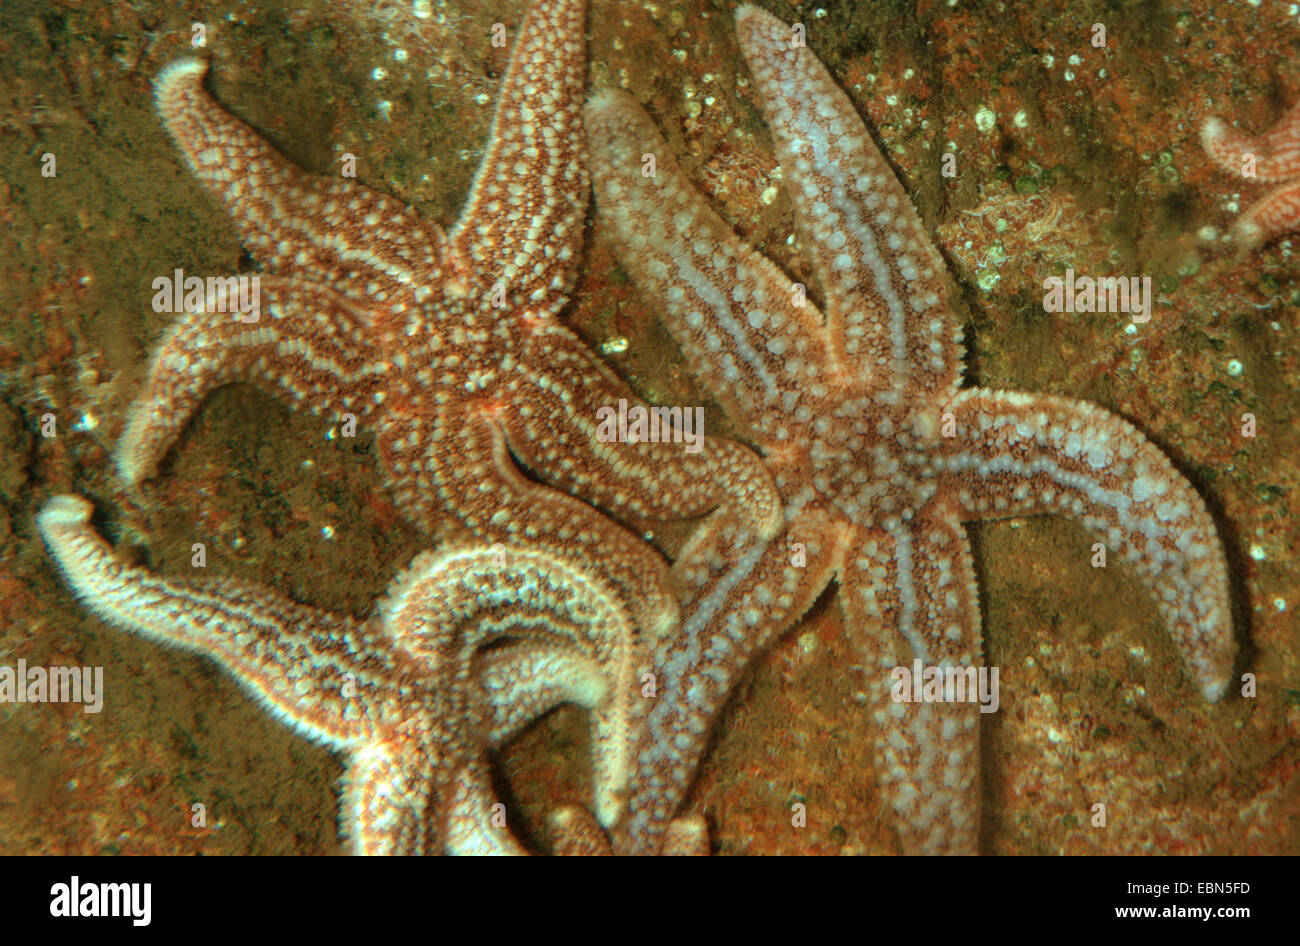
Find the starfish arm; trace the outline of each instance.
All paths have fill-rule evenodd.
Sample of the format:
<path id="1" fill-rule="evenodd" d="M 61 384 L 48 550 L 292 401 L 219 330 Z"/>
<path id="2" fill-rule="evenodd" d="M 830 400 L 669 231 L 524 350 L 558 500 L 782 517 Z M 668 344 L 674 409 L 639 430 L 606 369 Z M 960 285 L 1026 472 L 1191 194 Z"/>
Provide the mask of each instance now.
<path id="1" fill-rule="evenodd" d="M 580 806 L 568 805 L 556 809 L 548 816 L 548 833 L 551 839 L 552 853 L 558 856 L 605 856 L 613 853 L 608 838 L 594 818 Z M 706 856 L 710 853 L 707 826 L 702 816 L 693 815 L 673 820 L 666 829 L 661 854 L 668 856 Z"/>
<path id="2" fill-rule="evenodd" d="M 504 825 L 504 806 L 495 798 L 487 765 L 482 758 L 470 759 L 458 772 L 453 779 L 448 793 L 450 800 L 446 817 L 446 850 L 448 854 L 464 856 L 514 856 L 527 854 Z"/>
<path id="3" fill-rule="evenodd" d="M 897 817 L 905 854 L 976 854 L 979 828 L 979 706 L 972 702 L 903 702 L 891 698 L 898 683 L 894 670 L 914 673 L 914 661 L 920 660 L 924 669 L 961 670 L 969 676 L 969 698 L 977 696 L 975 675 L 981 663 L 980 613 L 969 544 L 954 508 L 927 509 L 907 523 L 897 519 L 882 527 L 859 527 L 840 579 L 840 599 L 846 627 L 853 628 L 864 645 L 865 686 L 876 725 L 876 762 L 883 796 Z M 911 696 L 910 676 L 900 693 Z"/>
<path id="4" fill-rule="evenodd" d="M 677 340 L 693 371 L 731 410 L 755 427 L 760 442 L 783 441 L 810 431 L 819 398 L 826 396 L 825 379 L 834 370 L 819 312 L 770 261 L 744 244 L 687 180 L 662 137 L 640 107 L 625 93 L 598 95 L 586 106 L 585 121 L 601 221 L 610 228 L 620 259 L 645 295 L 663 306 L 665 323 Z M 642 174 L 643 154 L 653 154 L 657 165 L 652 176 Z"/>
<path id="5" fill-rule="evenodd" d="M 1232 230 L 1237 243 L 1245 249 L 1251 249 L 1261 246 L 1277 237 L 1300 229 L 1300 179 L 1276 188 L 1257 201 L 1233 223 Z"/>
<path id="6" fill-rule="evenodd" d="M 393 744 L 375 741 L 362 746 L 351 758 L 344 779 L 342 808 L 345 834 L 349 838 L 353 854 L 368 856 L 417 855 L 425 853 L 426 818 L 424 809 L 433 793 L 428 781 L 435 761 L 422 758 L 412 760 Z"/>
<path id="7" fill-rule="evenodd" d="M 1215 526 L 1205 504 L 1167 457 L 1130 423 L 1096 406 L 1060 398 L 973 389 L 962 391 L 948 406 L 956 421 L 956 438 L 938 438 L 937 455 L 928 458 L 945 489 L 961 503 L 963 519 L 988 519 L 1036 513 L 1062 514 L 1076 519 L 1132 564 L 1153 594 L 1165 624 L 1203 695 L 1211 702 L 1223 694 L 1235 655 L 1226 560 Z"/>
<path id="8" fill-rule="evenodd" d="M 119 473 L 129 485 L 148 478 L 199 403 L 214 388 L 236 381 L 255 382 L 315 411 L 368 413 L 374 406 L 378 382 L 385 369 L 366 337 L 364 316 L 342 297 L 322 287 L 267 277 L 261 284 L 262 309 L 256 322 L 238 322 L 228 313 L 201 311 L 188 313 L 169 329 L 153 354 L 144 393 L 133 406 L 115 455 Z"/>
<path id="9" fill-rule="evenodd" d="M 456 698 L 457 706 L 445 714 L 455 718 L 477 717 L 482 702 L 471 696 L 475 686 L 490 688 L 495 681 L 505 685 L 496 697 L 538 712 L 551 708 L 535 701 L 548 695 L 564 694 L 592 707 L 596 814 L 603 823 L 614 823 L 623 807 L 635 736 L 638 660 L 635 631 L 618 596 L 603 580 L 541 547 L 515 546 L 505 550 L 478 546 L 419 555 L 379 607 L 379 616 L 400 648 L 427 663 L 444 700 Z M 512 663 L 489 657 L 488 667 L 498 675 L 472 681 L 474 656 L 481 647 L 502 638 L 518 639 L 521 644 L 497 653 L 511 653 Z M 492 710 L 477 725 L 480 734 L 466 744 L 485 745 L 500 734 L 499 711 Z M 541 651 L 576 656 L 576 660 L 541 661 Z M 538 676 L 515 687 L 525 671 Z"/>
<path id="10" fill-rule="evenodd" d="M 668 568 L 655 550 L 609 519 L 574 498 L 526 479 L 510 455 L 500 419 L 495 412 L 478 405 L 443 408 L 435 419 L 430 448 L 425 457 L 428 487 L 438 505 L 475 535 L 489 542 L 503 542 L 507 549 L 521 543 L 544 547 L 585 569 L 595 569 L 610 582 L 635 617 L 638 626 L 652 635 L 661 635 L 677 625 L 677 605 L 664 589 Z"/>
<path id="11" fill-rule="evenodd" d="M 1207 155 L 1219 168 L 1241 179 L 1248 155 L 1252 157 L 1254 176 L 1248 179 L 1266 183 L 1277 183 L 1300 176 L 1300 105 L 1296 105 L 1267 133 L 1253 137 L 1230 126 L 1219 117 L 1209 117 L 1201 128 L 1202 145 Z"/>
<path id="12" fill-rule="evenodd" d="M 484 652 L 477 658 L 475 675 L 487 701 L 487 739 L 491 746 L 500 746 L 532 722 L 563 703 L 574 703 L 590 711 L 596 812 L 605 826 L 614 823 L 625 801 L 630 734 L 634 729 L 624 717 L 620 704 L 611 697 L 609 680 L 595 661 L 576 651 L 528 643 Z"/>
<path id="13" fill-rule="evenodd" d="M 575 651 L 553 648 L 538 644 L 521 644 L 484 652 L 477 657 L 475 675 L 487 701 L 487 740 L 494 747 L 504 744 L 537 719 L 563 703 L 573 703 L 592 711 L 601 705 L 608 695 L 608 682 L 595 662 Z"/>
<path id="14" fill-rule="evenodd" d="M 659 684 L 641 736 L 628 806 L 628 815 L 616 835 L 616 850 L 632 853 L 655 853 L 664 844 L 666 828 L 689 788 L 708 739 L 712 723 L 749 660 L 806 612 L 838 568 L 844 552 L 845 530 L 817 511 L 805 510 L 793 518 L 786 532 L 772 542 L 761 542 L 735 522 L 719 519 L 692 539 L 674 568 L 675 576 L 687 591 L 682 631 L 658 642 L 652 667 Z"/>
<path id="15" fill-rule="evenodd" d="M 515 40 L 516 47 L 500 90 L 488 150 L 479 166 L 468 201 L 448 237 L 455 257 L 461 260 L 481 287 L 503 284 L 509 297 L 525 301 L 533 313 L 554 315 L 563 307 L 576 274 L 576 256 L 580 249 L 588 188 L 586 164 L 582 157 L 580 110 L 584 77 L 584 0 L 536 0 Z"/>
<path id="16" fill-rule="evenodd" d="M 703 434 L 704 408 L 652 408 L 642 402 L 588 351 L 579 339 L 562 326 L 542 326 L 531 340 L 524 362 L 545 366 L 541 373 L 519 373 L 513 381 L 514 401 L 522 406 L 503 418 L 510 451 L 547 483 L 623 517 L 678 519 L 699 516 L 720 507 L 750 521 L 766 539 L 775 534 L 782 522 L 781 502 L 759 457 L 740 443 Z M 644 411 L 652 440 L 639 442 L 602 441 L 602 431 L 612 427 L 621 405 L 634 415 Z"/>
<path id="17" fill-rule="evenodd" d="M 335 748 L 347 748 L 376 730 L 378 701 L 370 699 L 377 681 L 392 672 L 393 658 L 374 623 L 362 623 L 289 601 L 259 586 L 232 580 L 169 580 L 118 562 L 107 544 L 91 529 L 91 502 L 77 496 L 61 495 L 46 502 L 36 521 L 46 545 L 79 598 L 104 620 L 161 643 L 183 647 L 213 658 L 228 671 L 278 719 L 303 736 Z M 349 684 L 358 694 L 349 700 Z"/>
<path id="18" fill-rule="evenodd" d="M 575 805 L 565 805 L 549 813 L 547 826 L 553 855 L 562 856 L 608 856 L 612 853 L 608 839 L 598 823 L 585 809 Z"/>
<path id="19" fill-rule="evenodd" d="M 950 392 L 959 384 L 963 352 L 960 329 L 951 328 L 943 313 L 949 291 L 945 264 L 927 236 L 917 212 L 850 101 L 811 50 L 802 44 L 792 49 L 792 28 L 765 11 L 746 5 L 737 9 L 736 24 L 740 47 L 751 72 L 804 235 L 825 291 L 828 331 L 837 356 L 846 358 L 852 370 L 865 371 L 873 387 L 884 395 L 912 384 L 916 390 Z"/>
<path id="20" fill-rule="evenodd" d="M 661 853 L 666 856 L 707 856 L 709 852 L 709 841 L 707 824 L 703 816 L 696 814 L 681 817 L 673 820 L 669 825 L 665 835 Z"/>
<path id="21" fill-rule="evenodd" d="M 246 125 L 221 108 L 202 87 L 206 64 L 190 58 L 168 65 L 155 79 L 155 107 L 193 174 L 219 198 L 234 221 L 241 242 L 256 261 L 274 273 L 328 283 L 355 301 L 396 303 L 411 296 L 414 287 L 430 285 L 440 270 L 444 246 L 440 229 L 394 199 L 342 177 L 309 175 L 295 166 Z"/>

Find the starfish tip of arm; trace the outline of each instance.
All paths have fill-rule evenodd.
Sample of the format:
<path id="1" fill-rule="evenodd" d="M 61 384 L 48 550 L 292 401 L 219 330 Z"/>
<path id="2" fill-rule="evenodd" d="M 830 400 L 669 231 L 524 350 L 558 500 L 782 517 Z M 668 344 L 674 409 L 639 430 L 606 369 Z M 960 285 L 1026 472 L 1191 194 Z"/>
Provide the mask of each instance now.
<path id="1" fill-rule="evenodd" d="M 1248 213 L 1236 221 L 1231 228 L 1233 239 L 1242 252 L 1246 252 L 1256 249 L 1266 241 L 1266 234 L 1264 230 L 1252 217 L 1248 210 Z"/>
<path id="2" fill-rule="evenodd" d="M 606 856 L 612 853 L 608 840 L 590 813 L 577 805 L 563 805 L 548 814 L 547 826 L 554 854 L 562 856 Z"/>
<path id="3" fill-rule="evenodd" d="M 49 530 L 64 526 L 85 524 L 90 518 L 93 507 L 89 500 L 72 494 L 60 494 L 49 499 L 41 508 L 37 517 L 38 526 L 43 534 L 48 534 Z"/>
<path id="4" fill-rule="evenodd" d="M 1202 144 L 1208 150 L 1217 142 L 1222 139 L 1227 132 L 1228 126 L 1219 116 L 1209 116 L 1202 124 L 1200 134 Z"/>
<path id="5" fill-rule="evenodd" d="M 1206 701 L 1210 703 L 1218 702 L 1226 690 L 1229 679 L 1225 677 L 1220 679 L 1208 682 L 1202 684 L 1201 689 L 1202 694 Z"/>
<path id="6" fill-rule="evenodd" d="M 736 10 L 734 16 L 737 26 L 757 16 L 761 16 L 765 15 L 765 11 L 749 3 L 742 3 Z"/>
<path id="7" fill-rule="evenodd" d="M 171 62 L 159 72 L 154 80 L 155 101 L 160 111 L 165 111 L 168 100 L 175 89 L 200 82 L 208 67 L 206 61 L 197 58 L 189 57 Z"/>
<path id="8" fill-rule="evenodd" d="M 140 415 L 136 415 L 129 423 L 115 450 L 114 461 L 120 479 L 127 487 L 134 488 L 151 476 L 155 464 L 147 458 L 143 449 L 144 433 Z"/>

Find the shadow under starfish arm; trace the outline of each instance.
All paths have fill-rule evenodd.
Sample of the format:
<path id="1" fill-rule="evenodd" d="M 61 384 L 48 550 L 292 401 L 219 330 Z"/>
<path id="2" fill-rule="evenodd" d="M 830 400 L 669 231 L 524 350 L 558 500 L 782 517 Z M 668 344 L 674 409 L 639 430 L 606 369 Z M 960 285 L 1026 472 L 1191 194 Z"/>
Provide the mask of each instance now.
<path id="1" fill-rule="evenodd" d="M 322 414 L 352 412 L 363 418 L 371 413 L 386 370 L 366 330 L 367 316 L 357 305 L 323 286 L 277 277 L 265 277 L 260 284 L 261 310 L 254 322 L 243 322 L 208 299 L 203 310 L 187 313 L 169 329 L 153 353 L 145 390 L 134 403 L 115 452 L 117 471 L 128 486 L 137 486 L 152 474 L 195 410 L 212 389 L 234 382 L 255 382 L 273 390 L 294 405 Z"/>
<path id="2" fill-rule="evenodd" d="M 184 59 L 167 66 L 155 79 L 155 104 L 162 121 L 192 173 L 219 201 L 234 223 L 241 243 L 257 263 L 273 273 L 327 285 L 356 302 L 400 307 L 424 297 L 441 276 L 445 246 L 442 230 L 396 199 L 337 174 L 314 175 L 303 172 L 243 122 L 218 105 L 202 86 L 207 65 L 197 59 Z"/>
<path id="3" fill-rule="evenodd" d="M 76 496 L 56 496 L 43 507 L 37 522 L 45 542 L 78 597 L 105 620 L 162 643 L 181 646 L 214 659 L 279 720 L 299 733 L 348 755 L 343 821 L 360 853 L 416 853 L 446 849 L 455 853 L 523 853 L 514 838 L 493 824 L 493 798 L 485 760 L 491 728 L 474 662 L 481 647 L 503 638 L 517 639 L 537 653 L 551 650 L 577 659 L 531 663 L 540 680 L 519 694 L 520 702 L 539 709 L 530 692 L 539 688 L 556 695 L 597 694 L 602 723 L 596 729 L 597 801 L 612 822 L 625 790 L 635 735 L 632 706 L 640 663 L 634 630 L 617 596 L 602 581 L 541 550 L 517 547 L 502 560 L 498 550 L 476 546 L 418 555 L 368 621 L 357 621 L 285 600 L 265 588 L 229 580 L 168 580 L 116 561 L 109 546 L 90 528 L 91 503 Z M 508 684 L 495 695 L 499 704 L 513 699 Z"/>
<path id="4" fill-rule="evenodd" d="M 1228 684 L 1236 649 L 1232 634 L 1228 572 L 1223 547 L 1205 503 L 1165 454 L 1127 421 L 1093 404 L 1063 398 L 975 388 L 961 391 L 948 405 L 955 421 L 954 438 L 939 437 L 927 450 L 943 494 L 958 500 L 962 520 L 973 521 L 1043 513 L 1071 517 L 1129 562 L 1152 594 L 1160 614 L 1185 663 L 1188 673 L 1207 701 L 1218 701 Z"/>
<path id="5" fill-rule="evenodd" d="M 674 567 L 705 591 L 683 606 L 683 634 L 674 646 L 698 656 L 749 620 L 759 589 L 749 585 L 750 571 L 769 562 L 761 591 L 778 602 L 811 600 L 837 574 L 846 625 L 858 636 L 875 706 L 877 760 L 883 796 L 898 816 L 905 851 L 975 852 L 979 823 L 979 708 L 972 701 L 947 705 L 893 701 L 890 670 L 918 660 L 944 671 L 976 671 L 982 661 L 980 615 L 964 521 L 1041 511 L 1078 517 L 1137 566 L 1192 676 L 1207 699 L 1222 693 L 1234 651 L 1222 546 L 1202 500 L 1156 447 L 1126 422 L 1098 408 L 1045 396 L 960 389 L 961 333 L 947 308 L 947 277 L 917 213 L 843 91 L 786 23 L 747 5 L 736 13 L 740 47 L 755 79 L 801 226 L 827 298 L 825 321 L 779 270 L 740 241 L 687 181 L 640 107 L 623 94 L 594 97 L 585 115 L 600 217 L 611 231 L 622 262 L 643 288 L 653 295 L 693 371 L 736 407 L 753 430 L 785 505 L 788 542 L 811 530 L 819 546 L 837 549 L 790 582 L 777 544 L 732 556 L 707 554 L 708 541 L 689 547 Z M 634 778 L 628 824 L 635 847 L 652 819 L 671 812 L 691 776 L 688 750 L 666 771 L 645 761 L 700 746 L 719 699 L 689 700 L 702 714 L 672 723 L 676 742 L 645 749 Z M 751 642 L 766 642 L 802 613 L 802 606 L 772 610 L 747 631 Z M 717 677 L 690 677 L 693 691 L 732 686 L 741 664 L 729 663 Z M 641 175 L 641 154 L 657 155 L 657 175 Z"/>

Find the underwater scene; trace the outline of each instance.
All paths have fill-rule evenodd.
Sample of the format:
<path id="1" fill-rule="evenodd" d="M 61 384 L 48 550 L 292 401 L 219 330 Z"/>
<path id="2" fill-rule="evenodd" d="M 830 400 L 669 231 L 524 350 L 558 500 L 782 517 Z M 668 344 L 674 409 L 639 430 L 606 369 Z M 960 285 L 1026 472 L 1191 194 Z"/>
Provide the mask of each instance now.
<path id="1" fill-rule="evenodd" d="M 505 0 L 9 2 L 0 8 L 0 855 L 359 854 L 1234 855 L 1300 852 L 1300 3 L 1102 2 Z"/>

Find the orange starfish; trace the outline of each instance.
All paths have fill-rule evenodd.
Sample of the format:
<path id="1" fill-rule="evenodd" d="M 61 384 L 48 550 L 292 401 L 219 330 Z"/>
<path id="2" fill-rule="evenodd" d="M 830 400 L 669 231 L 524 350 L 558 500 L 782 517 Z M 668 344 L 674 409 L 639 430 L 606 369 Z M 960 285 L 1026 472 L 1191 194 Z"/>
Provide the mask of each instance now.
<path id="1" fill-rule="evenodd" d="M 731 441 L 707 437 L 698 453 L 667 443 L 606 443 L 598 435 L 600 410 L 636 397 L 558 318 L 576 278 L 588 189 L 580 120 L 585 61 L 582 0 L 536 0 L 526 18 L 500 92 L 490 140 L 462 214 L 448 233 L 391 197 L 339 177 L 308 176 L 203 91 L 204 64 L 186 59 L 163 70 L 156 82 L 157 108 L 191 171 L 221 200 L 251 256 L 271 274 L 261 277 L 261 316 L 251 323 L 214 312 L 191 311 L 170 328 L 155 351 L 144 393 L 133 407 L 115 459 L 131 486 L 149 477 L 202 399 L 219 385 L 240 381 L 261 385 L 299 407 L 337 418 L 348 412 L 374 432 L 384 474 L 404 515 L 433 532 L 450 520 L 489 543 L 530 543 L 606 575 L 646 632 L 661 635 L 676 625 L 676 604 L 664 589 L 668 567 L 655 550 L 590 505 L 627 519 L 684 519 L 726 507 L 770 537 L 777 527 L 780 510 L 768 475 L 752 452 Z"/>
<path id="2" fill-rule="evenodd" d="M 1209 117 L 1202 127 L 1201 140 L 1206 154 L 1221 169 L 1248 182 L 1282 183 L 1255 202 L 1233 225 L 1234 237 L 1244 249 L 1253 249 L 1281 235 L 1300 230 L 1300 105 L 1296 105 L 1264 135 L 1252 136 L 1231 127 L 1219 117 Z"/>
<path id="3" fill-rule="evenodd" d="M 770 539 L 780 526 L 780 505 L 769 474 L 745 446 L 697 433 L 691 447 L 640 440 L 610 443 L 600 437 L 601 411 L 627 402 L 646 412 L 630 390 L 558 319 L 575 281 L 589 187 L 580 119 L 584 79 L 584 0 L 535 0 L 521 29 L 500 92 L 489 143 L 462 214 L 447 232 L 392 198 L 342 178 L 306 175 L 213 100 L 202 87 L 206 65 L 194 59 L 173 63 L 156 80 L 156 107 L 189 168 L 218 198 L 251 256 L 264 269 L 256 318 L 241 321 L 198 304 L 169 329 L 155 351 L 144 391 L 132 409 L 115 457 L 122 478 L 133 487 L 149 477 L 209 390 L 233 382 L 255 382 L 299 407 L 335 417 L 349 413 L 374 432 L 384 476 L 405 516 L 434 532 L 450 520 L 506 561 L 534 555 L 560 583 L 589 574 L 619 606 L 648 640 L 677 630 L 677 605 L 665 587 L 668 566 L 656 550 L 593 506 L 630 520 L 687 518 L 715 512 L 701 535 L 717 536 L 722 521 L 748 538 Z M 76 559 L 69 544 L 51 546 L 85 601 L 100 614 L 161 639 L 197 647 L 220 661 L 300 731 L 317 732 L 304 720 L 317 710 L 297 686 L 280 686 L 297 656 L 328 678 L 345 663 L 361 674 L 389 644 L 375 628 L 338 630 L 338 620 L 230 582 L 202 587 L 116 570 L 89 532 L 76 501 L 65 498 L 44 521 L 95 552 Z M 437 719 L 412 703 L 412 725 L 507 732 L 561 699 L 591 699 L 591 692 L 549 683 L 575 669 L 573 655 L 549 650 L 480 660 L 479 680 L 496 715 L 492 720 Z M 606 828 L 620 816 L 628 765 L 600 781 L 595 815 Z M 637 700 L 614 728 L 627 737 L 643 712 L 640 673 L 634 688 L 622 675 L 610 682 L 611 701 Z M 416 777 L 366 751 L 352 761 L 390 767 L 372 774 L 381 796 Z M 469 773 L 453 786 L 465 817 L 486 818 L 485 795 Z M 258 649 L 220 651 L 221 627 L 242 622 Z M 504 633 L 535 590 L 532 584 L 497 602 Z M 703 825 L 681 821 L 663 830 L 694 850 L 703 846 Z M 351 731 L 326 734 L 339 749 L 357 752 Z M 404 826 L 400 845 L 379 831 L 380 849 L 408 848 Z M 489 569 L 479 580 L 486 596 L 500 576 Z M 379 673 L 376 691 L 405 684 Z M 298 677 L 311 695 L 325 684 Z M 141 617 L 144 600 L 165 611 Z M 487 848 L 471 838 L 457 849 Z M 536 629 L 557 616 L 540 615 Z"/>

